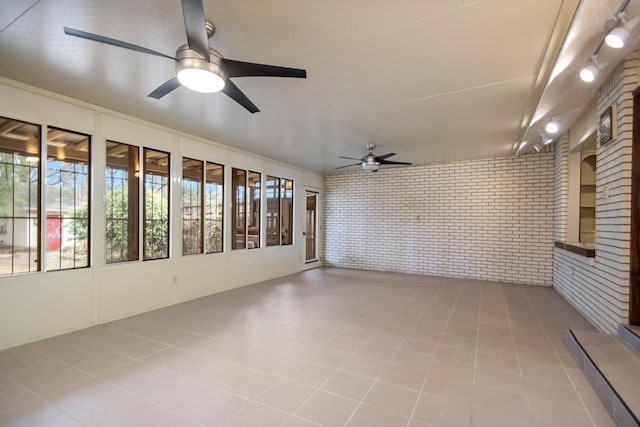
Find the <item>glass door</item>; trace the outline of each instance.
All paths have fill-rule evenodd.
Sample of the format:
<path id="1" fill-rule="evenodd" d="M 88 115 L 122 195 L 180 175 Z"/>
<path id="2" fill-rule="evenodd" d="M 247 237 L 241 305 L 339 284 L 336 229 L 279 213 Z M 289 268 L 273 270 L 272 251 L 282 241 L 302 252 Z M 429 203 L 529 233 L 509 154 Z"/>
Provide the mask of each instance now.
<path id="1" fill-rule="evenodd" d="M 305 235 L 305 263 L 314 262 L 318 260 L 318 244 L 317 240 L 318 220 L 318 216 L 317 212 L 318 206 L 318 193 L 306 191 Z"/>

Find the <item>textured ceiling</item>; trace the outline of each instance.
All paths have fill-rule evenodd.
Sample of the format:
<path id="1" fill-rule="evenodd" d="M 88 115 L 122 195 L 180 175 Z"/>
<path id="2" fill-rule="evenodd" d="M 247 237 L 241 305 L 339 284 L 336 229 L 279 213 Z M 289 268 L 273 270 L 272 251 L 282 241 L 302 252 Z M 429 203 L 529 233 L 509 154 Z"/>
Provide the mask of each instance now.
<path id="1" fill-rule="evenodd" d="M 545 83 L 541 77 L 548 73 L 577 7 L 577 0 L 414 0 L 410 1 L 364 0 L 310 2 L 295 0 L 251 1 L 204 0 L 205 13 L 218 28 L 210 44 L 227 58 L 308 69 L 307 80 L 248 77 L 233 80 L 262 111 L 252 115 L 223 94 L 198 94 L 182 87 L 157 102 L 146 95 L 176 73 L 172 61 L 64 35 L 63 25 L 137 44 L 170 55 L 186 41 L 180 0 L 1 0 L 0 9 L 0 47 L 0 75 L 215 141 L 302 167 L 326 172 L 350 162 L 336 156 L 361 157 L 366 143 L 375 141 L 378 153 L 398 152 L 394 160 L 422 163 L 509 155 L 515 141 L 520 137 Z M 614 2 L 595 2 L 610 7 Z"/>

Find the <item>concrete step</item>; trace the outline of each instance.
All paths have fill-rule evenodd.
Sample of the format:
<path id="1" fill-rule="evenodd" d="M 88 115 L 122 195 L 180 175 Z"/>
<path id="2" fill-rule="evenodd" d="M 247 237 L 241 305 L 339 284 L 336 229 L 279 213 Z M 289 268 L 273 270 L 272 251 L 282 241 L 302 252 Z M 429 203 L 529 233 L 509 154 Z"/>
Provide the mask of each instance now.
<path id="1" fill-rule="evenodd" d="M 625 325 L 621 324 L 619 327 L 619 336 L 625 340 L 630 346 L 640 353 L 640 326 L 630 325 Z"/>
<path id="2" fill-rule="evenodd" d="M 640 427 L 640 355 L 619 336 L 586 331 L 569 330 L 567 334 L 567 345 L 596 391 L 604 402 L 619 426 L 626 427 Z"/>

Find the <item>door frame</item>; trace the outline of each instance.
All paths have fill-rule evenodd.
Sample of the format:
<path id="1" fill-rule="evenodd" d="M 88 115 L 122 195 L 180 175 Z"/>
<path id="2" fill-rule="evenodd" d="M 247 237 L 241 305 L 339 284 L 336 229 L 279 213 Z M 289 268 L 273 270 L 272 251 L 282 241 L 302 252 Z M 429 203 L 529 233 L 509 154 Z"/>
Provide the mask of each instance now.
<path id="1" fill-rule="evenodd" d="M 302 256 L 303 270 L 313 269 L 322 266 L 323 262 L 322 258 L 323 240 L 323 226 L 322 203 L 323 198 L 322 189 L 312 187 L 304 186 L 304 195 L 305 199 L 304 204 L 303 228 L 302 233 L 303 240 L 302 249 Z M 316 260 L 306 261 L 306 207 L 307 193 L 315 193 L 317 198 L 316 213 Z"/>
<path id="2" fill-rule="evenodd" d="M 629 324 L 634 325 L 640 325 L 640 86 L 633 91 L 633 109 L 632 132 L 632 177 L 631 200 L 630 264 L 629 291 Z"/>

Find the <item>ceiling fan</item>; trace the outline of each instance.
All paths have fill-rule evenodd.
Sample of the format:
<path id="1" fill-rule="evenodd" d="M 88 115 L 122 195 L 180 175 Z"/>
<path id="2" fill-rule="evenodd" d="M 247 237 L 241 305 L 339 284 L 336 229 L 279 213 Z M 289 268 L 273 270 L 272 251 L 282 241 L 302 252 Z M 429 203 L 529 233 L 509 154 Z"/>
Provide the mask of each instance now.
<path id="1" fill-rule="evenodd" d="M 188 44 L 179 46 L 174 57 L 130 43 L 71 28 L 64 27 L 65 34 L 127 49 L 169 59 L 176 62 L 176 76 L 165 82 L 147 96 L 159 99 L 176 89 L 181 85 L 198 92 L 209 93 L 221 91 L 252 113 L 260 111 L 250 99 L 232 82 L 229 78 L 254 76 L 306 78 L 306 70 L 238 61 L 225 58 L 217 51 L 209 46 L 208 39 L 212 37 L 215 32 L 215 27 L 211 22 L 205 19 L 204 8 L 202 0 L 182 0 L 182 7 Z"/>
<path id="2" fill-rule="evenodd" d="M 377 172 L 381 165 L 412 165 L 412 163 L 387 160 L 388 158 L 396 155 L 396 153 L 389 153 L 378 156 L 374 155 L 373 150 L 375 149 L 376 145 L 372 143 L 366 145 L 366 149 L 368 150 L 368 154 L 359 159 L 350 157 L 339 156 L 338 158 L 354 160 L 359 160 L 359 163 L 352 164 L 338 167 L 335 169 L 340 169 L 360 165 L 364 171 Z"/>

